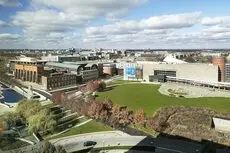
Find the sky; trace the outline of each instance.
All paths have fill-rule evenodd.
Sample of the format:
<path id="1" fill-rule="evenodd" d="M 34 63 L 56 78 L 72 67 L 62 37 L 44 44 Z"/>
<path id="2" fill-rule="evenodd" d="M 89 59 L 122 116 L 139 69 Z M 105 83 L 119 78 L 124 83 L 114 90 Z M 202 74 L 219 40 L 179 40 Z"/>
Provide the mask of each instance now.
<path id="1" fill-rule="evenodd" d="M 10 49 L 15 48 L 57 49 L 64 48 L 106 48 L 129 49 L 145 49 L 149 48 L 154 49 L 196 49 L 219 48 L 230 48 L 230 0 L 0 0 L 0 48 Z"/>

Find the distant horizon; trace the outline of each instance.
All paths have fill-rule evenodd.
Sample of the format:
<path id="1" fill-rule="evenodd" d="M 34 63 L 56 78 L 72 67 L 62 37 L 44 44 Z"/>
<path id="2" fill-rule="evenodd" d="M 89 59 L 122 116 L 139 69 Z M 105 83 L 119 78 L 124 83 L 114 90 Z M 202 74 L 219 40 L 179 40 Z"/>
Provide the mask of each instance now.
<path id="1" fill-rule="evenodd" d="M 127 48 L 125 49 L 109 48 L 102 48 L 104 50 L 109 50 L 114 49 L 119 51 L 120 50 L 132 50 L 149 51 L 147 50 L 152 51 L 185 51 L 190 50 L 188 51 L 194 50 L 195 52 L 195 50 L 199 51 L 203 50 L 206 51 L 210 50 L 211 51 L 222 51 L 229 50 L 230 52 L 230 48 L 199 48 L 183 49 L 178 49 L 180 48 L 176 49 L 177 48 L 173 49 L 174 48 L 170 49 L 161 49 L 147 48 L 149 49 L 141 48 L 137 48 L 131 49 Z M 18 50 L 23 51 L 23 50 L 27 51 L 31 50 L 35 51 L 38 50 L 42 51 L 43 50 L 66 50 L 69 48 L 62 48 L 58 49 L 46 48 L 42 49 L 34 48 L 16 48 L 12 49 L 0 49 L 0 52 L 6 50 L 6 51 L 11 50 Z M 94 48 L 80 48 L 83 50 L 91 50 L 96 49 Z M 101 49 L 99 48 L 95 48 L 97 49 Z M 78 47 L 77 49 L 79 49 Z"/>

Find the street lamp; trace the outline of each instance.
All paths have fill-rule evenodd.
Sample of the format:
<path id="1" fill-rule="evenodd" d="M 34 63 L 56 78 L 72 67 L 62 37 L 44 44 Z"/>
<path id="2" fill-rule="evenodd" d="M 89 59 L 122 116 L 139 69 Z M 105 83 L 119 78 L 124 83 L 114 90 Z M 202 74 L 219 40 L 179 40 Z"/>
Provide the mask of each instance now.
<path id="1" fill-rule="evenodd" d="M 103 149 L 105 145 L 105 141 L 103 139 L 102 143 L 103 141 Z"/>

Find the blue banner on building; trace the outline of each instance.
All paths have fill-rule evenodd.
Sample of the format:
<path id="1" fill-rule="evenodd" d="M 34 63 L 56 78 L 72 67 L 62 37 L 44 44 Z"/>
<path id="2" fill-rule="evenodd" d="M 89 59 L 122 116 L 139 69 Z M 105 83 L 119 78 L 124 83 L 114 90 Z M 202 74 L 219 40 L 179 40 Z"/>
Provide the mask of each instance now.
<path id="1" fill-rule="evenodd" d="M 126 75 L 127 77 L 131 77 L 135 78 L 136 76 L 136 67 L 126 67 Z"/>

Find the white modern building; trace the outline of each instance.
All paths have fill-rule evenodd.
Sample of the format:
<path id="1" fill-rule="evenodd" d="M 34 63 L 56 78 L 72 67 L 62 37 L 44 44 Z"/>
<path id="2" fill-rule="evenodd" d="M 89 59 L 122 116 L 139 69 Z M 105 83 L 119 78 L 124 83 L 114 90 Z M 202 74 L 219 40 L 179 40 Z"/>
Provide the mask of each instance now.
<path id="1" fill-rule="evenodd" d="M 173 64 L 154 62 L 139 62 L 137 63 L 127 63 L 123 65 L 124 69 L 124 79 L 136 79 L 136 75 L 135 73 L 137 69 L 142 71 L 142 80 L 148 82 L 156 82 L 154 81 L 161 82 L 165 82 L 166 77 L 170 77 L 183 78 L 197 80 L 207 81 L 218 82 L 218 66 L 212 64 L 190 63 Z"/>

